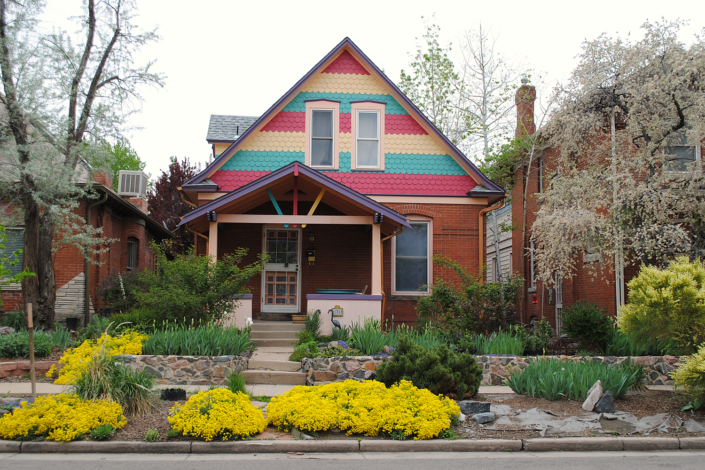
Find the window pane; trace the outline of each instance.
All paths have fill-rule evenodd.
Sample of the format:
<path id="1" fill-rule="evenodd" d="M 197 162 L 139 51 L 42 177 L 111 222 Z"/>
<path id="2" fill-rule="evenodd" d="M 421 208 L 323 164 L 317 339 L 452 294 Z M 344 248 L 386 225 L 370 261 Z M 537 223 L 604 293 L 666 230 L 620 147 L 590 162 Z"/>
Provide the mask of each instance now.
<path id="1" fill-rule="evenodd" d="M 396 242 L 396 257 L 406 257 L 410 256 L 415 257 L 421 257 L 426 258 L 428 254 L 428 224 L 417 224 L 411 223 L 411 230 L 407 229 L 395 238 Z"/>
<path id="2" fill-rule="evenodd" d="M 314 110 L 312 113 L 312 137 L 333 137 L 333 111 L 318 111 Z"/>
<path id="3" fill-rule="evenodd" d="M 0 251 L 0 255 L 7 255 L 9 262 L 5 263 L 5 267 L 8 268 L 13 275 L 22 272 L 23 254 L 19 254 L 16 258 L 13 253 L 19 249 L 24 249 L 24 230 L 19 230 L 7 229 L 6 233 L 7 239 L 5 243 L 5 249 Z M 17 264 L 10 266 L 10 262 L 16 261 L 17 259 Z"/>
<path id="4" fill-rule="evenodd" d="M 409 258 L 397 258 L 395 268 L 396 291 L 403 292 L 411 292 L 418 291 L 420 287 L 428 283 L 427 259 Z"/>
<path id="5" fill-rule="evenodd" d="M 667 168 L 671 171 L 686 171 L 689 163 L 693 163 L 696 159 L 696 151 L 695 147 L 689 146 L 677 146 L 669 148 L 668 151 L 669 155 Z"/>
<path id="6" fill-rule="evenodd" d="M 357 146 L 357 165 L 364 166 L 379 167 L 379 153 L 378 151 L 379 141 L 365 141 L 359 140 Z"/>
<path id="7" fill-rule="evenodd" d="M 378 127 L 377 123 L 378 115 L 377 113 L 365 112 L 359 112 L 358 115 L 358 130 L 357 130 L 359 138 L 370 138 L 374 139 L 378 138 Z"/>
<path id="8" fill-rule="evenodd" d="M 333 140 L 316 140 L 312 140 L 311 155 L 311 166 L 333 166 Z"/>

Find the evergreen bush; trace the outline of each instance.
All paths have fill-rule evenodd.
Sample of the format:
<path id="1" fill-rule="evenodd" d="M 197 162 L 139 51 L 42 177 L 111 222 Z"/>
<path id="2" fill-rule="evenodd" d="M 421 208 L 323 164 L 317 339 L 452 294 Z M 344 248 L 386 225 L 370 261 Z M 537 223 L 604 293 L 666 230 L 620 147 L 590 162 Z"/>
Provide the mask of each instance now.
<path id="1" fill-rule="evenodd" d="M 570 337 L 581 341 L 583 347 L 594 348 L 600 351 L 604 351 L 614 325 L 613 319 L 608 316 L 605 308 L 601 308 L 595 303 L 590 302 L 581 299 L 570 306 L 563 310 L 562 317 L 563 324 L 562 331 Z"/>

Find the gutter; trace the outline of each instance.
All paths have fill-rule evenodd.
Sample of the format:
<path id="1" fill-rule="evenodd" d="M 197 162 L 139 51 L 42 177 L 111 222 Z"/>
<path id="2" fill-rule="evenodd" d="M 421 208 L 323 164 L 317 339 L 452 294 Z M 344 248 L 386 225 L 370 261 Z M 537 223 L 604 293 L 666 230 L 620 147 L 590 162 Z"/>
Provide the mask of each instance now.
<path id="1" fill-rule="evenodd" d="M 487 212 L 498 209 L 504 207 L 507 197 L 509 197 L 509 194 L 505 193 L 501 200 L 498 204 L 482 209 L 479 213 L 479 257 L 478 274 L 482 274 L 482 269 L 484 265 L 484 252 L 486 249 L 484 245 L 484 216 Z M 481 275 L 480 282 L 482 285 L 485 281 L 485 276 Z"/>
<path id="2" fill-rule="evenodd" d="M 89 323 L 90 307 L 90 259 L 86 258 L 84 261 L 84 308 L 85 322 L 84 326 Z M 108 198 L 108 193 L 106 192 L 100 200 L 87 206 L 86 211 L 86 225 L 91 227 L 91 209 L 107 202 Z"/>

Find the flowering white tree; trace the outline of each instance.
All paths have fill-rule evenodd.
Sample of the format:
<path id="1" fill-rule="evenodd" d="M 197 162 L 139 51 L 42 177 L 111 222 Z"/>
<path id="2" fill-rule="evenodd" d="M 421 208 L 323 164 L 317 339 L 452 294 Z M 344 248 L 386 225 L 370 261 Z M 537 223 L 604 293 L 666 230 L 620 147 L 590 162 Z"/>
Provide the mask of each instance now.
<path id="1" fill-rule="evenodd" d="M 132 55 L 142 47 L 158 38 L 154 31 L 140 31 L 134 24 L 135 0 L 86 0 L 77 19 L 80 31 L 74 35 L 60 30 L 44 33 L 38 19 L 44 7 L 44 0 L 0 0 L 0 66 L 4 95 L 0 95 L 3 111 L 0 116 L 4 124 L 0 129 L 0 191 L 2 198 L 20 210 L 24 223 L 24 267 L 38 276 L 22 280 L 25 302 L 32 303 L 38 325 L 49 328 L 53 325 L 56 288 L 52 254 L 57 233 L 87 254 L 103 241 L 72 212 L 80 200 L 91 196 L 90 189 L 74 184 L 86 180 L 91 170 L 107 168 L 109 156 L 105 143 L 108 139 L 116 140 L 123 135 L 127 116 L 136 111 L 134 104 L 140 100 L 139 87 L 145 84 L 162 85 L 162 76 L 151 71 L 152 63 L 136 65 Z"/>
<path id="2" fill-rule="evenodd" d="M 554 171 L 541 198 L 533 233 L 537 241 L 536 257 L 540 278 L 550 280 L 557 269 L 567 278 L 573 277 L 585 251 L 598 256 L 601 262 L 590 265 L 594 273 L 616 267 L 618 273 L 629 263 L 658 264 L 684 253 L 693 253 L 702 242 L 697 235 L 705 209 L 705 180 L 701 163 L 695 158 L 705 136 L 705 41 L 698 35 L 690 46 L 680 42 L 677 36 L 682 22 L 647 23 L 643 24 L 644 37 L 636 41 L 601 36 L 584 44 L 579 63 L 566 86 L 556 92 L 557 107 L 543 133 L 556 154 Z"/>

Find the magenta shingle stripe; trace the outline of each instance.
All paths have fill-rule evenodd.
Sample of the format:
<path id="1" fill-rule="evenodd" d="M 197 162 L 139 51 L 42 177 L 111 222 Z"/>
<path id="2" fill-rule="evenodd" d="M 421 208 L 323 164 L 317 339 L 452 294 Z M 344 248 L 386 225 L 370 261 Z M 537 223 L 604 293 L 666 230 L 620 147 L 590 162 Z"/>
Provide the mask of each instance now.
<path id="1" fill-rule="evenodd" d="M 327 68 L 322 71 L 322 73 L 341 74 L 346 74 L 369 75 L 369 73 L 348 51 L 344 51 L 340 56 L 333 61 Z"/>
<path id="2" fill-rule="evenodd" d="M 267 132 L 305 132 L 305 112 L 279 112 L 263 128 L 262 131 Z"/>

